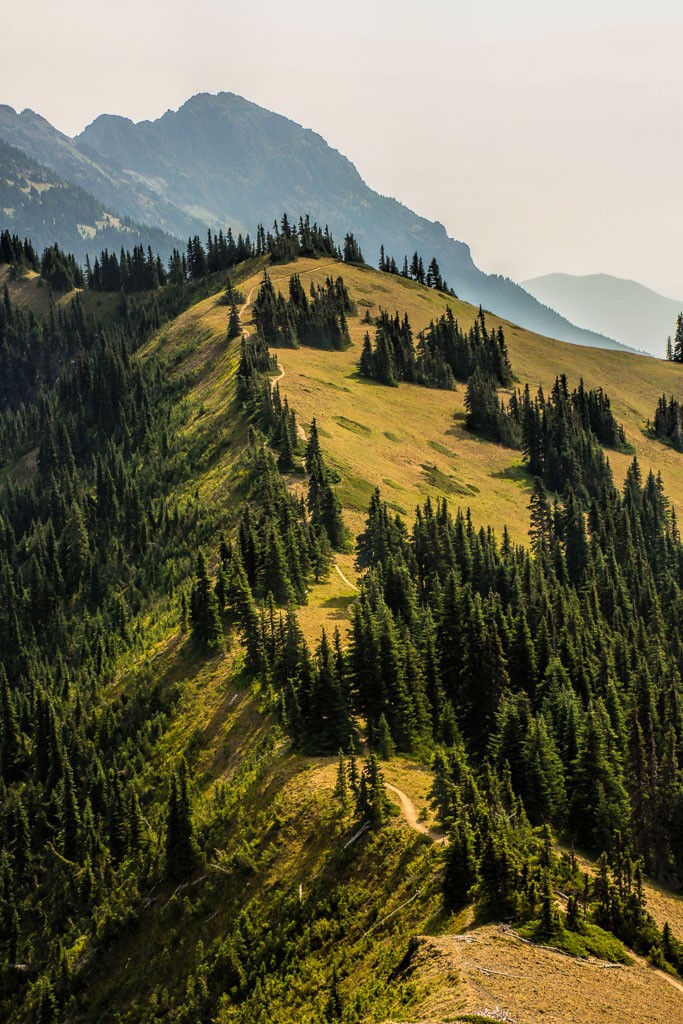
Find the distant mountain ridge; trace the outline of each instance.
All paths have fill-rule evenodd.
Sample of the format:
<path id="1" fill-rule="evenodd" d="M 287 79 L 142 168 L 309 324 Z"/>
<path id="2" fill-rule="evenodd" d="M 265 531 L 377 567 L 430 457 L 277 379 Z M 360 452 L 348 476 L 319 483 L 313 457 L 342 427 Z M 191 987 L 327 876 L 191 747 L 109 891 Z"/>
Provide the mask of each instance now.
<path id="1" fill-rule="evenodd" d="M 17 114 L 10 106 L 0 104 L 0 139 L 23 151 L 43 165 L 56 171 L 65 181 L 78 186 L 96 198 L 119 216 L 127 216 L 140 223 L 153 225 L 176 237 L 185 238 L 196 230 L 203 229 L 203 223 L 190 217 L 170 204 L 157 192 L 145 186 L 120 168 L 115 158 L 109 157 L 105 160 L 85 145 L 79 147 L 68 137 L 56 129 L 44 118 L 29 109 Z"/>
<path id="2" fill-rule="evenodd" d="M 80 187 L 65 181 L 51 169 L 44 167 L 24 152 L 0 140 L 0 224 L 14 234 L 30 238 L 38 254 L 55 242 L 83 263 L 87 254 L 92 258 L 105 248 L 118 250 L 122 245 L 128 249 L 141 244 L 166 258 L 178 241 L 158 227 L 139 224 L 118 216 L 97 199 Z"/>
<path id="3" fill-rule="evenodd" d="M 330 147 L 320 135 L 227 91 L 217 95 L 197 94 L 175 111 L 167 111 L 159 120 L 134 123 L 126 118 L 102 114 L 74 140 L 79 148 L 86 146 L 109 159 L 116 159 L 148 186 L 160 188 L 168 201 L 191 215 L 253 231 L 255 223 L 271 224 L 284 210 L 295 216 L 303 212 L 326 224 L 338 238 L 348 229 L 355 231 L 368 262 L 375 264 L 381 244 L 398 260 L 416 250 L 425 257 L 436 256 L 444 276 L 461 297 L 479 304 L 531 329 L 580 344 L 619 347 L 609 340 L 576 328 L 550 309 L 545 309 L 508 278 L 485 274 L 474 264 L 468 244 L 450 238 L 442 224 L 424 219 L 397 201 L 380 195 L 368 187 L 351 161 Z"/>
<path id="4" fill-rule="evenodd" d="M 673 335 L 677 315 L 683 308 L 683 301 L 668 298 L 637 282 L 605 274 L 577 276 L 563 273 L 554 273 L 523 281 L 522 286 L 540 301 L 551 306 L 564 316 L 587 329 L 607 333 L 634 347 L 660 357 L 664 356 L 667 336 Z"/>
<path id="5" fill-rule="evenodd" d="M 339 242 L 348 229 L 356 233 L 368 262 L 375 265 L 381 244 L 397 261 L 417 250 L 426 259 L 436 256 L 443 275 L 459 296 L 536 332 L 579 344 L 611 348 L 623 347 L 613 340 L 577 327 L 539 302 L 511 279 L 484 273 L 474 264 L 468 244 L 449 237 L 443 225 L 423 218 L 394 199 L 379 195 L 367 186 L 352 162 L 328 145 L 320 135 L 231 93 L 197 94 L 175 111 L 168 111 L 157 120 L 134 123 L 125 117 L 103 114 L 72 141 L 31 110 L 18 114 L 8 106 L 0 106 L 0 138 L 22 149 L 67 180 L 81 186 L 117 212 L 182 237 L 221 226 L 254 233 L 257 224 L 271 225 L 285 211 L 293 217 L 305 213 L 329 227 Z"/>

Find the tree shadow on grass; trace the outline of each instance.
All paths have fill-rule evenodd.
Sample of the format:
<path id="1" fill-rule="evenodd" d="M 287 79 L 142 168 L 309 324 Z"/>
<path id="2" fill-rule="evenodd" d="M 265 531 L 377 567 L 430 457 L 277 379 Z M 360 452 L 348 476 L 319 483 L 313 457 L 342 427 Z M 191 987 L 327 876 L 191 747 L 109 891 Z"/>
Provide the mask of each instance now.
<path id="1" fill-rule="evenodd" d="M 523 465 L 511 465 L 502 470 L 491 473 L 491 477 L 497 479 L 509 480 L 517 484 L 524 489 L 530 491 L 533 489 L 534 481 L 534 476 Z"/>

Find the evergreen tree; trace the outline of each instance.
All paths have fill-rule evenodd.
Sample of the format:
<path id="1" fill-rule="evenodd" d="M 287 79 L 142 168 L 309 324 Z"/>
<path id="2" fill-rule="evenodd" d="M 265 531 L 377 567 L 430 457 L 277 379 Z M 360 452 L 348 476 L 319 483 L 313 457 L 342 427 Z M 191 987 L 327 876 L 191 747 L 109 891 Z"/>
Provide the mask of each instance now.
<path id="1" fill-rule="evenodd" d="M 195 837 L 188 791 L 187 770 L 182 763 L 180 768 L 171 778 L 169 799 L 167 811 L 165 834 L 165 854 L 166 872 L 169 878 L 175 881 L 179 881 L 191 874 L 199 862 L 199 853 Z"/>
<path id="2" fill-rule="evenodd" d="M 208 574 L 205 557 L 200 550 L 197 559 L 197 570 L 190 603 L 190 619 L 194 635 L 201 646 L 210 652 L 220 646 L 223 640 L 223 632 L 216 595 Z"/>
<path id="3" fill-rule="evenodd" d="M 678 363 L 683 362 L 683 313 L 679 313 L 677 317 L 673 343 L 672 358 L 673 361 Z"/>
<path id="4" fill-rule="evenodd" d="M 242 332 L 241 324 L 238 310 L 234 300 L 231 305 L 227 334 L 229 340 L 239 337 Z"/>

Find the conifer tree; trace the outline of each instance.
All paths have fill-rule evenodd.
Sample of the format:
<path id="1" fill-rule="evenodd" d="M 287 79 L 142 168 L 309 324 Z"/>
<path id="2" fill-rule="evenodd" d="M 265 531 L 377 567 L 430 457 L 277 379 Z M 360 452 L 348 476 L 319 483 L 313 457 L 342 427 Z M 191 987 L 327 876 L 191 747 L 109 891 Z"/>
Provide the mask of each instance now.
<path id="1" fill-rule="evenodd" d="M 165 851 L 166 873 L 171 880 L 178 881 L 188 876 L 197 866 L 199 859 L 199 853 L 195 837 L 188 791 L 187 771 L 183 762 L 180 768 L 171 778 L 170 790 L 165 829 Z"/>
<path id="2" fill-rule="evenodd" d="M 454 824 L 449 834 L 444 882 L 444 903 L 447 910 L 456 912 L 466 905 L 470 890 L 477 880 L 477 868 L 474 836 L 467 815 L 463 815 L 462 819 Z"/>
<path id="3" fill-rule="evenodd" d="M 238 310 L 234 300 L 231 305 L 228 326 L 227 336 L 229 340 L 231 340 L 240 336 L 242 329 Z"/>
<path id="4" fill-rule="evenodd" d="M 533 551 L 537 554 L 549 548 L 552 537 L 552 518 L 550 506 L 541 480 L 536 478 L 529 506 L 530 517 L 529 535 Z"/>
<path id="5" fill-rule="evenodd" d="M 204 554 L 200 551 L 197 558 L 197 570 L 190 603 L 190 619 L 194 635 L 201 646 L 210 651 L 219 647 L 223 639 L 223 631 L 220 618 L 217 598 L 209 577 Z"/>
<path id="6" fill-rule="evenodd" d="M 675 334 L 674 335 L 672 357 L 673 361 L 679 363 L 683 362 L 683 312 L 678 314 L 676 322 Z"/>

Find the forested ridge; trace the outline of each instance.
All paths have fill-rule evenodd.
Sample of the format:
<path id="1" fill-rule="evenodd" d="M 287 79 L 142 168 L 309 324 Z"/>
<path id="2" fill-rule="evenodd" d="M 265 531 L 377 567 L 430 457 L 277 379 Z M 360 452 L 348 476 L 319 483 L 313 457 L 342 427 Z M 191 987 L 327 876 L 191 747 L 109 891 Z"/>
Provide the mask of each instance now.
<path id="1" fill-rule="evenodd" d="M 489 330 L 483 310 L 466 332 L 449 311 L 414 338 L 407 315 L 379 312 L 365 376 L 450 389 L 467 381 L 470 430 L 522 448 L 531 480 L 528 546 L 475 522 L 469 510 L 426 499 L 408 521 L 374 492 L 356 540 L 345 525 L 338 485 L 316 418 L 304 425 L 272 379 L 278 363 L 269 347 L 314 346 L 339 355 L 351 342 L 347 321 L 358 314 L 343 268 L 363 261 L 352 235 L 338 250 L 328 233 L 302 218 L 295 230 L 286 219 L 252 243 L 222 235 L 193 240 L 164 267 L 149 251 L 104 257 L 83 272 L 61 252 L 39 258 L 28 244 L 3 235 L 4 262 L 47 273 L 68 286 L 123 293 L 106 327 L 85 314 L 80 297 L 40 321 L 4 296 L 0 317 L 2 412 L 0 419 L 0 767 L 0 1005 L 10 1020 L 89 1020 L 91 989 L 107 971 L 107 957 L 157 919 L 188 951 L 186 962 L 154 960 L 161 977 L 138 972 L 139 993 L 112 1007 L 106 1019 L 136 1021 L 369 1020 L 395 1007 L 373 981 L 344 985 L 370 956 L 366 933 L 382 919 L 386 880 L 371 872 L 403 861 L 440 913 L 448 915 L 475 899 L 483 914 L 516 922 L 530 938 L 618 961 L 629 958 L 623 943 L 674 971 L 683 965 L 679 940 L 648 917 L 641 887 L 644 871 L 676 887 L 683 881 L 681 857 L 683 722 L 681 714 L 683 547 L 662 480 L 632 462 L 622 489 L 615 487 L 604 449 L 629 450 L 606 394 L 560 378 L 548 398 L 517 389 L 503 405 L 496 391 L 515 382 L 502 330 Z M 287 845 L 280 833 L 285 807 L 259 804 L 260 782 L 286 744 L 303 758 L 335 758 L 335 796 L 316 806 L 317 826 L 334 838 L 317 885 L 260 884 Z M 190 446 L 183 431 L 196 413 L 187 397 L 199 370 L 148 344 L 173 317 L 207 294 L 219 295 L 225 330 L 218 349 L 232 389 L 229 442 L 206 431 Z M 183 687 L 218 663 L 232 684 L 252 693 L 263 729 L 232 773 L 207 794 L 196 737 L 176 738 L 186 707 Z M 405 850 L 391 828 L 380 762 L 400 752 L 433 766 L 432 799 L 449 844 Z M 349 627 L 307 641 L 296 614 L 342 553 L 352 550 L 360 576 Z M 302 254 L 333 263 L 323 284 L 306 287 L 294 271 L 284 292 L 274 289 L 268 267 Z M 196 479 L 223 443 L 235 445 L 235 464 L 219 498 L 201 493 Z M 164 634 L 176 636 L 185 673 L 167 685 L 148 653 Z M 557 837 L 601 857 L 593 880 L 554 850 Z M 242 277 L 261 272 L 252 328 L 243 331 Z M 494 434 L 502 421 L 513 431 L 506 439 Z M 560 911 L 554 893 L 559 887 L 568 898 Z M 204 924 L 220 913 L 218 933 Z"/>

